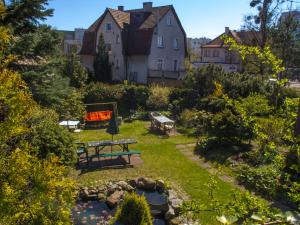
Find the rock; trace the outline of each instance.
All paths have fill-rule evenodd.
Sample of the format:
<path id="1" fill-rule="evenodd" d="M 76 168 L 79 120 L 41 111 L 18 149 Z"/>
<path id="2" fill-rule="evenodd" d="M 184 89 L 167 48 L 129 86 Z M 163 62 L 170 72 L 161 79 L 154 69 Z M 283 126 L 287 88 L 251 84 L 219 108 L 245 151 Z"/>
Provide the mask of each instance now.
<path id="1" fill-rule="evenodd" d="M 168 196 L 169 201 L 173 200 L 171 199 L 176 199 L 177 197 L 177 193 L 175 191 L 171 190 L 169 190 L 168 193 L 169 198 Z"/>
<path id="2" fill-rule="evenodd" d="M 84 187 L 86 188 L 84 188 L 81 190 L 79 195 L 82 200 L 88 200 L 89 194 L 88 188 Z"/>
<path id="3" fill-rule="evenodd" d="M 122 190 L 126 191 L 131 192 L 135 189 L 134 188 L 126 182 L 124 181 L 119 181 L 117 184 L 121 189 Z"/>
<path id="4" fill-rule="evenodd" d="M 182 219 L 180 217 L 176 217 L 174 218 L 169 221 L 169 225 L 182 225 Z"/>
<path id="5" fill-rule="evenodd" d="M 99 201 L 106 201 L 106 195 L 102 193 L 99 193 L 98 196 Z"/>
<path id="6" fill-rule="evenodd" d="M 133 187 L 137 187 L 137 183 L 138 183 L 137 179 L 131 179 L 133 180 L 129 180 L 128 183 L 130 185 Z"/>
<path id="7" fill-rule="evenodd" d="M 168 211 L 167 213 L 166 211 L 165 218 L 168 222 L 169 221 L 174 218 L 176 217 L 176 215 L 174 210 L 171 206 Z"/>
<path id="8" fill-rule="evenodd" d="M 137 187 L 141 189 L 152 191 L 154 191 L 156 186 L 156 182 L 152 179 L 143 177 L 139 177 L 141 178 L 138 178 L 137 183 Z"/>
<path id="9" fill-rule="evenodd" d="M 157 191 L 161 192 L 160 193 L 164 192 L 165 188 L 165 182 L 162 180 L 157 180 L 156 183 L 156 187 Z"/>
<path id="10" fill-rule="evenodd" d="M 108 197 L 106 201 L 107 204 L 111 209 L 115 208 L 121 199 L 123 197 L 124 193 L 123 191 L 116 191 Z"/>
<path id="11" fill-rule="evenodd" d="M 111 185 L 110 183 L 107 189 L 107 195 L 111 195 L 112 194 L 116 191 L 118 190 L 118 185 L 114 184 L 111 183 Z"/>
<path id="12" fill-rule="evenodd" d="M 175 215 L 179 215 L 180 209 L 183 203 L 183 200 L 182 200 L 178 198 L 173 198 L 175 199 L 171 199 L 170 203 L 169 201 L 171 207 L 174 209 Z"/>

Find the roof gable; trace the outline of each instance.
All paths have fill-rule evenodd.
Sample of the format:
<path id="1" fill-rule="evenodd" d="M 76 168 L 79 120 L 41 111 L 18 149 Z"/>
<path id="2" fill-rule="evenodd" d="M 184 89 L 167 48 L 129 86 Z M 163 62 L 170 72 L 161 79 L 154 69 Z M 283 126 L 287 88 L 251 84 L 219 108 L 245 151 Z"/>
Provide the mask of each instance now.
<path id="1" fill-rule="evenodd" d="M 170 10 L 172 11 L 185 37 L 185 49 L 187 53 L 186 34 L 173 6 L 171 5 L 166 5 L 168 6 L 154 7 L 149 11 L 145 11 L 144 9 L 139 9 L 122 11 L 108 8 L 86 31 L 84 35 L 82 48 L 80 53 L 84 55 L 94 55 L 96 51 L 97 33 L 104 19 L 107 15 L 109 13 L 118 26 L 122 31 L 122 38 L 124 45 L 124 52 L 128 54 L 149 54 L 151 46 L 152 38 L 154 29 L 157 25 Z"/>
<path id="2" fill-rule="evenodd" d="M 224 33 L 219 36 L 201 47 L 205 48 L 222 47 L 229 47 L 225 45 L 224 46 L 224 41 L 222 40 L 222 36 L 225 35 L 227 35 L 232 38 L 239 44 L 254 46 L 259 44 L 261 37 L 260 32 L 256 31 L 238 31 L 240 32 L 232 31 L 231 30 L 227 33 Z"/>

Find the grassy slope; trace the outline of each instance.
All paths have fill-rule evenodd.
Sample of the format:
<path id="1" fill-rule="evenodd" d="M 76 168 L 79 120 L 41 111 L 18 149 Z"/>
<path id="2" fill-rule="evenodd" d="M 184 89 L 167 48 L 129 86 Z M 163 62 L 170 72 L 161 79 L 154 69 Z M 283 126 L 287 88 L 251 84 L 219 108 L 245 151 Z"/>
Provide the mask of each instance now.
<path id="1" fill-rule="evenodd" d="M 132 123 L 125 123 L 120 128 L 120 134 L 115 136 L 115 139 L 126 138 L 135 138 L 139 143 L 130 147 L 133 149 L 137 149 L 142 151 L 142 158 L 144 162 L 142 165 L 134 168 L 101 170 L 85 173 L 78 176 L 78 181 L 83 184 L 87 185 L 93 181 L 102 180 L 118 179 L 135 178 L 139 176 L 147 176 L 155 178 L 161 178 L 168 181 L 174 186 L 178 186 L 193 199 L 205 204 L 208 200 L 208 193 L 206 185 L 209 180 L 209 173 L 181 154 L 176 148 L 176 144 L 185 144 L 195 142 L 195 139 L 180 135 L 168 138 L 163 138 L 149 132 L 147 129 L 148 124 L 140 121 L 136 121 Z M 75 135 L 76 139 L 83 141 L 110 139 L 110 135 L 106 134 L 105 130 L 90 130 Z M 232 186 L 222 181 L 218 180 L 218 185 L 219 189 L 216 194 L 216 197 L 221 201 L 228 201 L 233 190 Z M 201 217 L 202 224 L 216 224 L 215 220 L 215 216 L 209 213 L 205 213 Z"/>

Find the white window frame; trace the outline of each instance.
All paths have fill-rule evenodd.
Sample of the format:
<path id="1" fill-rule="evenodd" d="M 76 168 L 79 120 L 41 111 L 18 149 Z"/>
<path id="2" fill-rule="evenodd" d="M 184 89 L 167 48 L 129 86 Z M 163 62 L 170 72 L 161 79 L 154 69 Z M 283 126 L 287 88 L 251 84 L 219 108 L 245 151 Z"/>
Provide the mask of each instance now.
<path id="1" fill-rule="evenodd" d="M 162 35 L 158 35 L 157 40 L 157 47 L 160 48 L 164 48 L 164 37 Z"/>
<path id="2" fill-rule="evenodd" d="M 157 70 L 160 71 L 164 70 L 165 66 L 165 59 L 161 58 L 158 58 L 156 62 L 157 64 Z"/>
<path id="3" fill-rule="evenodd" d="M 107 32 L 111 32 L 112 30 L 112 24 L 110 23 L 106 23 L 105 26 L 105 31 Z M 108 26 L 110 26 L 110 29 L 108 29 Z"/>
<path id="4" fill-rule="evenodd" d="M 173 41 L 173 48 L 174 50 L 178 50 L 179 48 L 179 39 L 177 38 L 176 37 Z"/>
<path id="5" fill-rule="evenodd" d="M 167 18 L 167 24 L 168 26 L 172 26 L 172 16 L 170 14 Z"/>

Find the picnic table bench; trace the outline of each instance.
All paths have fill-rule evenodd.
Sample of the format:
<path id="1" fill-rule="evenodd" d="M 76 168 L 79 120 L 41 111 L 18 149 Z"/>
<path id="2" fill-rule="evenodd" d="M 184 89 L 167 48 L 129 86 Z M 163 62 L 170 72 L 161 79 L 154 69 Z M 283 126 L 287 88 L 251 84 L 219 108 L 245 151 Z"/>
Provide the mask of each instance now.
<path id="1" fill-rule="evenodd" d="M 95 150 L 95 154 L 89 156 L 87 162 L 88 163 L 93 160 L 92 159 L 97 157 L 100 162 L 100 158 L 113 157 L 117 157 L 128 156 L 128 163 L 131 164 L 131 156 L 134 155 L 140 155 L 141 153 L 140 151 L 136 150 L 129 150 L 129 145 L 137 143 L 137 141 L 133 139 L 123 139 L 119 140 L 114 140 L 116 141 L 111 140 L 97 141 L 88 142 L 87 145 L 88 148 L 94 148 Z M 109 153 L 99 153 L 102 151 L 107 147 L 111 147 L 111 152 Z M 117 146 L 121 148 L 121 151 L 115 152 L 113 152 L 113 146 Z"/>

